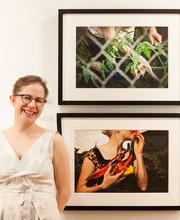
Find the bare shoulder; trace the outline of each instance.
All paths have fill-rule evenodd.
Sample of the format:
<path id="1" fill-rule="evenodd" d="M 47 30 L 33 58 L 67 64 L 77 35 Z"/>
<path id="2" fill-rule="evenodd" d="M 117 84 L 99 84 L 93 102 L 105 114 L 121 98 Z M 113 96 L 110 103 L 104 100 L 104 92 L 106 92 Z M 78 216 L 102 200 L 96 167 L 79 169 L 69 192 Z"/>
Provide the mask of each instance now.
<path id="1" fill-rule="evenodd" d="M 69 159 L 68 158 L 68 154 L 67 150 L 63 137 L 58 133 L 56 133 L 54 139 L 53 157 L 53 159 L 54 168 L 57 170 L 61 169 L 64 165 L 65 167 Z"/>
<path id="2" fill-rule="evenodd" d="M 66 150 L 66 146 L 64 140 L 64 139 L 61 134 L 57 132 L 56 134 L 55 132 L 54 143 L 54 151 L 57 152 L 61 152 Z"/>
<path id="3" fill-rule="evenodd" d="M 55 135 L 54 140 L 54 144 L 64 144 L 64 140 L 62 136 L 59 132 L 56 132 Z"/>

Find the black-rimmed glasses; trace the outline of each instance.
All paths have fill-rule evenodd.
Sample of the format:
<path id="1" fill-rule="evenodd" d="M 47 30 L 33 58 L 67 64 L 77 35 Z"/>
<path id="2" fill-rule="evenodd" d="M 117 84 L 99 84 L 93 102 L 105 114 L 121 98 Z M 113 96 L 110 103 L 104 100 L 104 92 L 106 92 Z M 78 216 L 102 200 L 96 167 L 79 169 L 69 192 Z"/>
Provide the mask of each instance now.
<path id="1" fill-rule="evenodd" d="M 30 95 L 24 94 L 16 94 L 13 96 L 20 96 L 23 102 L 23 103 L 28 104 L 30 104 L 32 101 L 33 99 L 35 102 L 36 106 L 41 107 L 47 102 L 47 100 L 40 98 L 34 98 Z"/>

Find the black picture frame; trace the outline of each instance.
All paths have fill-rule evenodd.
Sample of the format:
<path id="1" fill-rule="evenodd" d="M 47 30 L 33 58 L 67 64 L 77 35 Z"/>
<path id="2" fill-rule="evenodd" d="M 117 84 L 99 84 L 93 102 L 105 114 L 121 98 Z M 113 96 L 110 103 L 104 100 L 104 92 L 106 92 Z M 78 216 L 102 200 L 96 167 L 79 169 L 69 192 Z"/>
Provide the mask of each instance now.
<path id="1" fill-rule="evenodd" d="M 165 96 L 161 95 L 158 90 L 152 98 L 148 98 L 145 95 L 144 98 L 138 99 L 131 98 L 131 95 L 128 94 L 128 99 L 122 97 L 110 99 L 112 98 L 107 98 L 107 100 L 103 95 L 103 99 L 98 96 L 100 90 L 98 87 L 97 92 L 93 92 L 94 96 L 91 97 L 89 93 L 91 89 L 87 91 L 82 88 L 78 89 L 77 95 L 78 94 L 83 97 L 72 97 L 75 95 L 77 88 L 73 89 L 71 88 L 74 86 L 75 82 L 72 83 L 72 87 L 70 84 L 72 80 L 72 76 L 76 75 L 73 71 L 67 70 L 66 66 L 64 63 L 67 60 L 68 65 L 67 66 L 75 66 L 75 62 L 74 65 L 69 64 L 69 60 L 70 60 L 72 56 L 71 52 L 65 56 L 64 53 L 67 54 L 67 50 L 65 42 L 66 37 L 62 36 L 68 32 L 64 33 L 64 29 L 67 29 L 65 19 L 68 16 L 85 15 L 89 16 L 93 15 L 97 15 L 102 16 L 100 15 L 106 14 L 109 16 L 117 14 L 125 15 L 127 14 L 131 14 L 135 16 L 138 15 L 165 15 L 167 16 L 176 15 L 180 16 L 180 9 L 59 9 L 59 17 L 58 24 L 59 28 L 58 33 L 58 104 L 61 105 L 180 105 L 180 96 L 179 85 L 175 86 L 176 90 L 175 93 L 179 95 L 176 99 L 174 95 L 168 96 L 168 92 Z M 106 95 L 108 95 L 109 87 L 105 92 Z M 150 94 L 153 90 L 153 88 L 149 89 Z M 156 99 L 156 94 L 159 95 L 159 99 Z M 67 39 L 68 43 L 71 42 L 71 39 Z M 178 82 L 175 78 L 173 83 Z M 86 99 L 87 95 L 89 94 L 90 97 Z M 69 22 L 74 22 L 72 18 Z M 69 32 L 73 33 L 70 28 Z M 127 91 L 131 92 L 131 88 Z M 120 93 L 122 88 L 119 88 Z M 114 96 L 113 91 L 111 96 Z M 76 68 L 72 67 L 71 70 Z M 67 97 L 64 96 L 68 93 Z M 73 74 L 70 77 L 69 74 Z M 66 83 L 63 83 L 65 79 Z M 175 46 L 175 47 L 177 51 L 177 47 Z M 178 63 L 178 61 L 174 63 Z M 168 75 L 169 78 L 169 72 Z M 142 90 L 142 88 L 139 89 Z M 84 94 L 84 96 L 81 95 Z"/>
<path id="2" fill-rule="evenodd" d="M 180 172 L 178 168 L 180 166 L 176 164 L 176 173 L 174 177 L 173 174 L 174 172 L 172 168 L 174 164 L 173 160 L 179 161 L 178 158 L 172 160 L 172 157 L 177 157 L 175 156 L 180 154 L 178 153 L 180 137 L 179 139 L 180 121 L 180 113 L 57 113 L 57 126 L 58 130 L 63 136 L 67 145 L 68 151 L 69 153 L 72 183 L 72 199 L 68 205 L 66 206 L 66 210 L 180 210 L 179 188 L 178 186 L 180 183 Z M 161 192 L 156 192 L 154 195 L 153 192 L 130 193 L 129 197 L 129 201 L 136 201 L 134 204 L 128 205 L 127 198 L 125 205 L 119 204 L 114 197 L 115 194 L 111 195 L 111 192 L 109 198 L 110 200 L 112 195 L 113 200 L 107 206 L 107 203 L 103 204 L 99 203 L 93 206 L 92 198 L 85 200 L 82 194 L 75 191 L 74 184 L 75 172 L 74 167 L 75 155 L 73 149 L 74 149 L 73 145 L 75 144 L 76 140 L 74 134 L 76 130 L 80 130 L 88 128 L 88 130 L 94 129 L 94 124 L 96 129 L 104 129 L 103 125 L 107 125 L 111 128 L 116 127 L 119 122 L 125 125 L 129 123 L 131 128 L 134 124 L 134 123 L 139 122 L 137 126 L 142 126 L 143 129 L 147 129 L 152 128 L 156 130 L 161 130 L 168 129 L 168 168 L 167 170 L 168 174 L 168 192 L 165 193 Z M 102 203 L 105 199 L 104 196 L 108 195 L 104 193 L 96 194 L 96 191 L 93 196 L 95 197 L 93 201 L 98 200 L 98 196 L 101 202 L 101 195 L 102 195 Z M 170 194 L 174 194 L 175 201 L 170 201 L 168 195 L 172 195 Z M 125 196 L 121 193 L 116 195 L 119 197 Z M 172 140 L 175 140 L 175 144 L 172 143 Z M 174 148 L 169 148 L 172 144 Z M 138 199 L 144 196 L 142 200 Z M 178 183 L 174 185 L 175 181 Z M 138 205 L 139 200 L 141 204 Z M 162 201 L 162 196 L 164 198 Z M 167 199 L 169 201 L 166 203 Z M 142 202 L 144 198 L 144 202 Z M 84 203 L 80 201 L 84 201 Z M 134 200 L 132 199 L 137 198 Z"/>

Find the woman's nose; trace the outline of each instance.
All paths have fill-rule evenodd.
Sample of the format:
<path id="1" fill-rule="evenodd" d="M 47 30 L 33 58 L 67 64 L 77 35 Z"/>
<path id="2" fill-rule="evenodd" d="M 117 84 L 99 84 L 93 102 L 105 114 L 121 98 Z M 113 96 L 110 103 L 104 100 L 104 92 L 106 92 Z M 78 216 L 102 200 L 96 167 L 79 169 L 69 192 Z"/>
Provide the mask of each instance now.
<path id="1" fill-rule="evenodd" d="M 32 99 L 30 103 L 29 102 L 28 106 L 33 107 L 35 106 L 36 108 L 36 103 L 35 99 Z"/>

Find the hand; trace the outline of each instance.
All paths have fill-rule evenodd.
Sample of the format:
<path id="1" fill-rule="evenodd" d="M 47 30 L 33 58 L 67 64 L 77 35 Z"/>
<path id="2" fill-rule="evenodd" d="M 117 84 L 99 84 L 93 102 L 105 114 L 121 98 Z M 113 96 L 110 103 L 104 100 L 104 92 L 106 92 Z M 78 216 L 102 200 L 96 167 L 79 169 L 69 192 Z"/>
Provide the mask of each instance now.
<path id="1" fill-rule="evenodd" d="M 121 181 L 127 177 L 122 176 L 124 172 L 124 170 L 119 173 L 115 175 L 110 175 L 111 167 L 111 165 L 106 172 L 105 171 L 104 178 L 102 184 L 102 188 L 105 189 L 111 186 L 111 185 L 119 183 Z"/>
<path id="2" fill-rule="evenodd" d="M 140 132 L 136 137 L 134 143 L 134 151 L 135 155 L 141 155 L 143 153 L 144 143 L 144 137 Z"/>
<path id="3" fill-rule="evenodd" d="M 145 71 L 148 71 L 149 74 L 150 72 L 151 76 L 153 72 L 151 67 L 146 59 L 141 55 L 139 55 L 138 58 L 139 63 L 140 63 L 138 67 L 139 73 L 142 75 L 146 74 L 145 73 Z M 137 73 L 137 78 L 139 78 L 139 76 Z"/>
<path id="4" fill-rule="evenodd" d="M 115 28 L 113 27 L 101 27 L 101 30 L 105 40 L 107 41 L 111 39 L 115 36 L 116 32 L 115 34 Z"/>
<path id="5" fill-rule="evenodd" d="M 150 27 L 149 30 L 148 37 L 151 43 L 152 44 L 156 46 L 161 43 L 162 43 L 162 37 L 157 31 L 155 27 Z"/>

